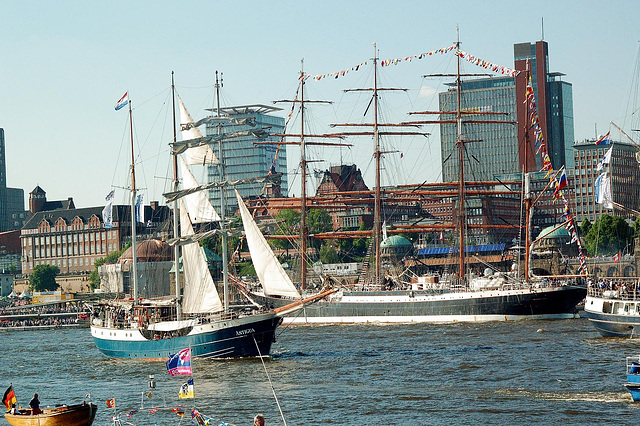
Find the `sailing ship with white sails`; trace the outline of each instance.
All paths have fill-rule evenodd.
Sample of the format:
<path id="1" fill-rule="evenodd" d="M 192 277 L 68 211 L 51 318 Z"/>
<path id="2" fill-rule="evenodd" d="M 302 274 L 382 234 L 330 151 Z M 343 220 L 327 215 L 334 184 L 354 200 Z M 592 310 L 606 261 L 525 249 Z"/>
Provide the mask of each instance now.
<path id="1" fill-rule="evenodd" d="M 531 277 L 529 270 L 529 240 L 527 236 L 526 271 L 524 279 L 515 272 L 504 272 L 490 279 L 465 275 L 465 231 L 464 215 L 460 215 L 456 228 L 459 232 L 459 246 L 457 252 L 459 267 L 457 276 L 447 278 L 436 285 L 412 285 L 399 289 L 388 289 L 381 283 L 380 262 L 381 223 L 380 216 L 380 160 L 382 152 L 379 143 L 380 129 L 384 125 L 378 124 L 378 97 L 377 74 L 377 52 L 373 53 L 374 83 L 372 101 L 374 113 L 373 135 L 375 142 L 374 156 L 376 160 L 375 209 L 373 234 L 376 256 L 374 282 L 367 283 L 362 290 L 356 290 L 351 286 L 342 286 L 339 291 L 324 299 L 305 307 L 302 311 L 284 318 L 284 323 L 305 324 L 358 323 L 457 322 L 505 321 L 525 319 L 551 319 L 574 318 L 576 314 L 576 305 L 583 300 L 586 293 L 585 287 L 568 279 L 559 280 Z M 257 300 L 270 306 L 279 306 L 291 300 L 291 293 L 295 290 L 294 298 L 301 297 L 295 288 L 288 288 L 285 292 L 268 286 L 264 286 L 264 294 L 252 294 Z M 464 144 L 463 127 L 463 113 L 460 104 L 461 81 L 459 61 L 461 56 L 457 55 L 459 73 L 455 74 L 458 99 L 456 117 L 458 136 L 459 162 L 463 161 Z M 465 180 L 462 164 L 460 165 L 458 192 L 459 203 L 464 206 Z M 527 199 L 531 199 L 527 176 L 525 192 Z M 528 209 L 526 217 L 531 217 Z M 304 85 L 304 77 L 300 83 Z"/>
<path id="2" fill-rule="evenodd" d="M 220 297 L 210 273 L 204 252 L 197 242 L 206 235 L 195 235 L 193 227 L 194 223 L 218 221 L 221 229 L 213 231 L 225 235 L 224 212 L 220 218 L 189 170 L 188 164 L 209 164 L 219 162 L 208 142 L 195 126 L 182 101 L 178 100 L 180 106 L 183 142 L 177 142 L 174 125 L 173 159 L 174 163 L 174 190 L 171 199 L 174 204 L 174 211 L 179 210 L 181 236 L 177 236 L 178 218 L 174 213 L 174 232 L 176 236 L 172 242 L 175 248 L 176 294 L 180 296 L 179 263 L 178 245 L 182 247 L 184 286 L 183 296 L 163 299 L 144 300 L 137 297 L 135 268 L 133 274 L 133 298 L 129 300 L 116 300 L 103 303 L 95 308 L 91 328 L 91 334 L 99 350 L 109 357 L 119 359 L 129 358 L 154 360 L 163 359 L 185 348 L 190 347 L 194 357 L 211 358 L 229 358 L 269 356 L 276 329 L 282 321 L 281 315 L 291 309 L 300 309 L 300 302 L 277 310 L 263 308 L 237 311 L 229 308 L 226 266 L 225 271 L 224 300 Z M 135 169 L 132 153 L 132 199 L 135 199 Z M 135 221 L 132 220 L 133 265 L 135 265 Z M 183 188 L 179 191 L 177 172 L 179 162 L 182 170 Z M 261 250 L 261 256 L 268 257 L 270 250 Z M 180 151 L 184 153 L 185 159 L 178 159 Z M 133 154 L 133 135 L 131 145 Z M 179 200 L 180 208 L 176 208 Z"/>

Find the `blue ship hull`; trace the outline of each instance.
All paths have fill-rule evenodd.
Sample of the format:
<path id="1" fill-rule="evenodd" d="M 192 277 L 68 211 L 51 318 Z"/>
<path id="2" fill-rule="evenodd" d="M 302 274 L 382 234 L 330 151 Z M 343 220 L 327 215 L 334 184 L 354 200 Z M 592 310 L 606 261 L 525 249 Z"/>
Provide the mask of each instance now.
<path id="1" fill-rule="evenodd" d="M 610 314 L 601 313 L 585 310 L 585 315 L 592 323 L 602 336 L 607 337 L 640 337 L 640 317 L 637 316 Z"/>
<path id="2" fill-rule="evenodd" d="M 640 401 L 640 384 L 636 383 L 628 383 L 624 385 L 630 393 L 634 402 Z"/>
<path id="3" fill-rule="evenodd" d="M 116 359 L 131 359 L 164 360 L 183 349 L 190 347 L 194 357 L 207 358 L 234 358 L 268 356 L 275 336 L 275 331 L 281 322 L 281 318 L 273 313 L 256 315 L 235 319 L 194 326 L 188 334 L 178 337 L 158 339 L 150 339 L 145 337 L 140 329 L 124 329 L 110 328 L 92 325 L 91 330 L 94 341 L 99 350 L 108 357 Z"/>

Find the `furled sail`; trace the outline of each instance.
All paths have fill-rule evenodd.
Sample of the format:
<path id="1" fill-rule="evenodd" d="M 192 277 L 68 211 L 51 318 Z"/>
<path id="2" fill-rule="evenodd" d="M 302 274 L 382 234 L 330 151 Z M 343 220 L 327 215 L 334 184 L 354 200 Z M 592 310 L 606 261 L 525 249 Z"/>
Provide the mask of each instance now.
<path id="1" fill-rule="evenodd" d="M 258 277 L 263 287 L 265 295 L 272 296 L 282 296 L 296 298 L 301 298 L 299 293 L 277 259 L 244 203 L 237 190 L 235 190 L 241 215 L 252 260 Z"/>
<path id="2" fill-rule="evenodd" d="M 194 165 L 215 164 L 219 162 L 218 158 L 208 144 L 205 144 L 200 146 L 189 148 L 184 153 L 186 161 L 189 165 Z M 178 101 L 180 110 L 181 124 L 182 129 L 181 133 L 183 141 L 193 139 L 202 138 L 202 134 L 197 127 L 193 126 L 193 120 L 181 99 L 178 96 Z"/>
<path id="3" fill-rule="evenodd" d="M 203 250 L 197 242 L 184 245 L 182 249 L 182 253 L 184 277 L 184 296 L 182 304 L 183 312 L 188 313 L 201 313 L 214 312 L 222 310 L 223 306 L 212 277 L 209 271 L 207 261 Z M 190 235 L 194 233 L 193 228 L 186 209 L 184 203 L 180 202 L 180 229 L 182 235 Z"/>
<path id="4" fill-rule="evenodd" d="M 215 210 L 204 191 L 198 191 L 185 196 L 183 201 L 186 207 L 192 223 L 205 223 L 215 221 L 219 221 L 220 217 Z M 180 156 L 180 161 L 182 180 L 182 185 L 183 189 L 188 189 L 195 188 L 199 185 L 183 158 Z"/>

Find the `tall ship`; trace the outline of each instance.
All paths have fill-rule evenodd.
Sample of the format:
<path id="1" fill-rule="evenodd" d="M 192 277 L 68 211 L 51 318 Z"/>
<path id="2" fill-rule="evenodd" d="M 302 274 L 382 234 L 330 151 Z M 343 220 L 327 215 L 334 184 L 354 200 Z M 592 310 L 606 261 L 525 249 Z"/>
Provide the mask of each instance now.
<path id="1" fill-rule="evenodd" d="M 350 134 L 371 135 L 374 141 L 374 157 L 376 165 L 375 187 L 372 195 L 375 199 L 373 228 L 370 233 L 374 273 L 372 278 L 356 285 L 338 285 L 339 291 L 283 319 L 285 323 L 302 324 L 369 323 L 407 323 L 414 322 L 429 323 L 507 321 L 526 319 L 555 319 L 574 318 L 577 314 L 576 306 L 586 296 L 586 286 L 582 284 L 582 276 L 560 277 L 538 277 L 531 274 L 529 265 L 531 240 L 528 219 L 525 228 L 524 274 L 513 270 L 479 277 L 469 271 L 467 259 L 467 229 L 465 196 L 472 183 L 466 179 L 464 165 L 466 139 L 463 131 L 465 123 L 479 123 L 476 117 L 483 113 L 478 111 L 464 111 L 461 105 L 461 92 L 460 55 L 457 54 L 457 72 L 451 76 L 456 78 L 457 108 L 453 111 L 435 113 L 453 117 L 457 128 L 457 144 L 459 172 L 457 186 L 457 215 L 449 228 L 457 233 L 458 247 L 454 250 L 458 270 L 446 276 L 425 276 L 412 283 L 398 281 L 391 290 L 385 282 L 381 268 L 381 244 L 382 240 L 381 205 L 380 159 L 384 153 L 380 146 L 380 135 L 407 133 L 387 131 L 385 127 L 394 125 L 378 123 L 378 106 L 379 92 L 386 89 L 378 88 L 377 71 L 379 60 L 374 46 L 373 70 L 374 80 L 373 87 L 369 89 L 373 94 L 369 105 L 373 110 L 373 123 L 367 124 L 365 130 Z M 303 122 L 298 144 L 301 148 L 302 184 L 300 239 L 302 248 L 300 290 L 292 284 L 282 285 L 278 288 L 271 288 L 268 283 L 259 291 L 253 291 L 250 296 L 259 303 L 275 307 L 284 305 L 305 295 L 306 247 L 305 211 L 308 207 L 304 189 L 306 160 L 304 156 L 305 132 Z M 523 185 L 525 217 L 530 219 L 533 206 L 533 195 L 529 189 L 529 176 L 527 172 Z M 298 99 L 303 116 L 305 106 L 304 91 L 305 75 L 301 73 L 299 92 L 302 98 Z M 394 126 L 417 126 L 417 121 Z M 331 136 L 348 136 L 349 132 L 331 134 Z M 452 48 L 459 51 L 459 40 Z M 247 234 L 249 246 L 251 236 Z M 364 236 L 362 230 L 357 236 Z"/>
<path id="2" fill-rule="evenodd" d="M 174 214 L 174 239 L 168 242 L 174 246 L 175 292 L 178 296 L 158 299 L 142 299 L 137 296 L 136 247 L 135 221 L 134 216 L 136 193 L 132 133 L 131 138 L 132 165 L 131 172 L 132 252 L 133 256 L 132 277 L 133 286 L 132 297 L 102 302 L 94 307 L 91 324 L 91 334 L 98 349 L 108 357 L 118 359 L 131 358 L 153 360 L 165 359 L 185 348 L 191 348 L 192 356 L 206 358 L 269 357 L 276 330 L 282 321 L 282 316 L 290 309 L 299 309 L 302 302 L 298 301 L 273 310 L 260 306 L 249 309 L 232 309 L 229 305 L 228 274 L 225 255 L 223 265 L 224 293 L 222 299 L 210 273 L 204 252 L 198 242 L 204 235 L 194 233 L 194 223 L 218 222 L 220 227 L 211 231 L 222 235 L 222 247 L 226 247 L 226 231 L 223 203 L 220 215 L 216 212 L 189 169 L 189 164 L 219 164 L 224 177 L 224 159 L 217 157 L 209 145 L 210 141 L 202 135 L 193 122 L 179 97 L 183 141 L 177 142 L 175 124 L 175 98 L 173 102 L 174 131 L 172 149 L 173 158 L 174 190 L 166 195 L 169 202 L 173 202 Z M 180 164 L 183 188 L 179 187 L 178 170 Z M 180 276 L 184 277 L 184 291 L 181 292 Z M 131 123 L 131 101 L 127 99 Z M 181 247 L 183 265 L 179 263 Z M 264 256 L 274 256 L 270 250 Z M 216 77 L 216 89 L 220 88 Z M 174 87 L 172 74 L 172 92 Z"/>

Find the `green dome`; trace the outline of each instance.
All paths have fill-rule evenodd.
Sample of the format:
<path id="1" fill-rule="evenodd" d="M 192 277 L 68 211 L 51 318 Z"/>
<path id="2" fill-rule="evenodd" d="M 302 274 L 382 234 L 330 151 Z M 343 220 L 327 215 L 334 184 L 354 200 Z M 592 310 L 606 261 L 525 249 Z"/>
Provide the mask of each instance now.
<path id="1" fill-rule="evenodd" d="M 558 225 L 553 225 L 543 229 L 538 236 L 544 236 L 544 239 L 553 239 L 570 238 L 569 234 L 565 227 L 563 226 L 555 230 L 552 230 Z"/>
<path id="2" fill-rule="evenodd" d="M 412 247 L 411 241 L 404 237 L 399 235 L 394 235 L 389 237 L 381 242 L 381 248 L 387 248 L 396 247 L 394 248 L 403 247 Z"/>

